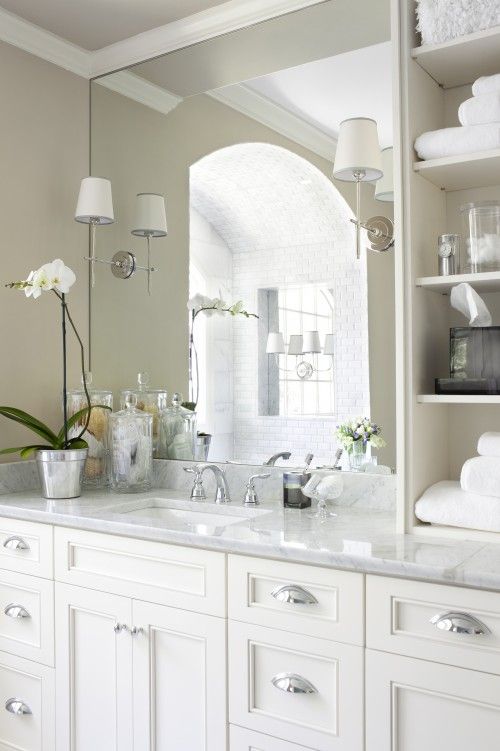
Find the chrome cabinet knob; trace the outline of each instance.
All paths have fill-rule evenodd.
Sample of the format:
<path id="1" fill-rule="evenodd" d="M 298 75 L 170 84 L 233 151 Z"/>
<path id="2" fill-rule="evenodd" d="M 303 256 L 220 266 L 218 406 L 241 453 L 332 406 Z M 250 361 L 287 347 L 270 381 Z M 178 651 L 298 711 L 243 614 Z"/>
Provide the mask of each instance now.
<path id="1" fill-rule="evenodd" d="M 18 716 L 23 715 L 28 715 L 32 714 L 30 707 L 20 699 L 16 698 L 11 698 L 6 701 L 5 705 L 5 709 L 9 712 Z"/>
<path id="2" fill-rule="evenodd" d="M 318 692 L 314 685 L 304 678 L 299 675 L 292 673 L 280 673 L 273 677 L 271 680 L 272 685 L 279 690 L 287 693 L 304 694 L 313 694 Z"/>
<path id="3" fill-rule="evenodd" d="M 458 634 L 473 635 L 486 635 L 491 633 L 489 628 L 475 617 L 467 613 L 457 612 L 446 612 L 437 614 L 430 619 L 430 622 L 435 625 L 438 629 Z"/>
<path id="4" fill-rule="evenodd" d="M 29 550 L 30 548 L 29 544 L 22 538 L 18 536 L 9 536 L 3 543 L 3 547 L 8 549 L 19 550 Z"/>
<path id="5" fill-rule="evenodd" d="M 144 629 L 141 627 L 133 626 L 130 632 L 132 636 L 136 636 L 144 633 Z"/>
<path id="6" fill-rule="evenodd" d="M 5 607 L 4 612 L 5 615 L 11 618 L 18 618 L 22 619 L 27 618 L 31 618 L 30 614 L 22 605 L 11 603 Z"/>
<path id="7" fill-rule="evenodd" d="M 122 624 L 118 622 L 116 622 L 113 627 L 115 633 L 118 634 L 122 632 L 122 631 L 126 631 L 128 630 L 128 626 L 126 624 Z"/>
<path id="8" fill-rule="evenodd" d="M 298 604 L 306 604 L 310 605 L 319 603 L 314 595 L 299 585 L 287 585 L 276 587 L 271 593 L 272 597 L 278 601 L 287 603 Z"/>

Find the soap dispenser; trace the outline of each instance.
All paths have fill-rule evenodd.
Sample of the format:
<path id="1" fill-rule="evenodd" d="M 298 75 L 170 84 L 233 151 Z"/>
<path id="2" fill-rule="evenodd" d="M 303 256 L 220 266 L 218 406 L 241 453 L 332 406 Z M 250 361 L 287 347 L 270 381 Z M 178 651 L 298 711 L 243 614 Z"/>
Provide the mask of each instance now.
<path id="1" fill-rule="evenodd" d="M 159 449 L 159 457 L 164 458 L 186 460 L 194 460 L 195 456 L 196 421 L 196 413 L 182 406 L 183 399 L 181 393 L 175 392 L 172 398 L 172 404 L 161 413 L 159 419 L 160 426 Z"/>
<path id="2" fill-rule="evenodd" d="M 120 397 L 120 409 L 124 409 L 126 405 L 127 395 L 134 394 L 137 398 L 137 409 L 152 415 L 153 419 L 153 453 L 154 457 L 159 456 L 158 452 L 159 434 L 159 413 L 168 406 L 168 397 L 167 390 L 162 388 L 152 388 L 150 385 L 150 375 L 146 372 L 139 372 L 137 376 L 137 386 L 134 388 L 122 390 Z"/>

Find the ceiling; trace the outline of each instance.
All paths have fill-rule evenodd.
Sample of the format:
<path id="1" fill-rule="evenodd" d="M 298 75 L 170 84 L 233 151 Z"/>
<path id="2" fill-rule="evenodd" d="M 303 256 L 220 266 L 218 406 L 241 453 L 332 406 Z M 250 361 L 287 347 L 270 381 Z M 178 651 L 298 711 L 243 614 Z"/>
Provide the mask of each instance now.
<path id="1" fill-rule="evenodd" d="M 140 33 L 178 20 L 222 4 L 226 0 L 0 0 L 0 6 L 6 10 L 89 51 L 93 51 Z"/>
<path id="2" fill-rule="evenodd" d="M 339 125 L 342 120 L 353 117 L 371 117 L 378 123 L 379 139 L 382 148 L 393 145 L 392 102 L 392 51 L 390 42 L 384 42 L 260 77 L 246 82 L 245 86 L 260 94 L 334 138 L 338 136 Z"/>

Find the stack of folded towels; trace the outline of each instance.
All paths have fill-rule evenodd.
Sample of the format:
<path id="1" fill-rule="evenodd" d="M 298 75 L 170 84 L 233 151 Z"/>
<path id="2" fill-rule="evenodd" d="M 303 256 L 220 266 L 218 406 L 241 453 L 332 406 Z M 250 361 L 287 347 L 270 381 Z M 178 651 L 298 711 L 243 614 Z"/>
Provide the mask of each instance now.
<path id="1" fill-rule="evenodd" d="M 472 87 L 473 96 L 462 103 L 459 108 L 458 115 L 462 127 L 453 127 L 427 132 L 419 136 L 415 142 L 415 150 L 420 158 L 426 160 L 500 148 L 500 73 L 494 75 L 480 78 L 475 81 Z"/>
<path id="2" fill-rule="evenodd" d="M 479 455 L 466 461 L 462 468 L 460 482 L 440 482 L 430 487 L 417 502 L 415 510 L 416 516 L 422 521 L 435 524 L 491 531 L 500 531 L 500 432 L 487 432 L 480 437 L 477 449 Z"/>

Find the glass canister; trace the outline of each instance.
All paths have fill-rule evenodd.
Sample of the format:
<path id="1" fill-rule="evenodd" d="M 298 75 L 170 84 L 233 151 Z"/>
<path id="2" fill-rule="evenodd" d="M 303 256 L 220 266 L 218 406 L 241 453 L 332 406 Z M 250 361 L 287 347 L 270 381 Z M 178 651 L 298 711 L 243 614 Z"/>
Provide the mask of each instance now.
<path id="1" fill-rule="evenodd" d="M 137 409 L 152 415 L 153 419 L 153 453 L 154 457 L 159 456 L 158 452 L 159 432 L 159 422 L 158 418 L 161 411 L 168 407 L 168 395 L 166 389 L 149 387 L 150 379 L 148 372 L 140 372 L 137 377 L 137 388 L 122 390 L 120 397 L 120 409 L 124 409 L 126 404 L 126 399 L 128 395 L 135 394 L 137 398 Z"/>
<path id="2" fill-rule="evenodd" d="M 195 456 L 196 422 L 196 413 L 182 406 L 182 394 L 175 392 L 172 398 L 172 404 L 160 414 L 160 450 L 159 454 L 161 458 L 188 460 L 193 460 Z"/>
<path id="3" fill-rule="evenodd" d="M 92 388 L 92 373 L 85 373 L 85 379 L 92 408 L 88 427 L 82 437 L 87 441 L 89 448 L 84 473 L 84 484 L 93 487 L 104 487 L 109 484 L 108 467 L 108 428 L 109 418 L 113 405 L 113 396 L 110 390 Z M 87 407 L 87 401 L 82 377 L 82 386 L 77 389 L 69 390 L 67 394 L 67 400 L 68 418 Z M 70 432 L 70 437 L 73 438 L 79 435 L 86 422 L 86 414 L 73 427 Z"/>
<path id="4" fill-rule="evenodd" d="M 500 201 L 484 201 L 464 204 L 460 208 L 464 226 L 465 250 L 465 257 L 461 268 L 461 272 L 475 273 L 500 270 Z"/>
<path id="5" fill-rule="evenodd" d="M 125 398 L 125 409 L 110 415 L 109 420 L 110 472 L 111 486 L 113 490 L 121 492 L 140 492 L 150 489 L 152 482 L 153 460 L 152 427 L 153 423 L 152 415 L 137 408 L 137 396 L 132 393 Z"/>

